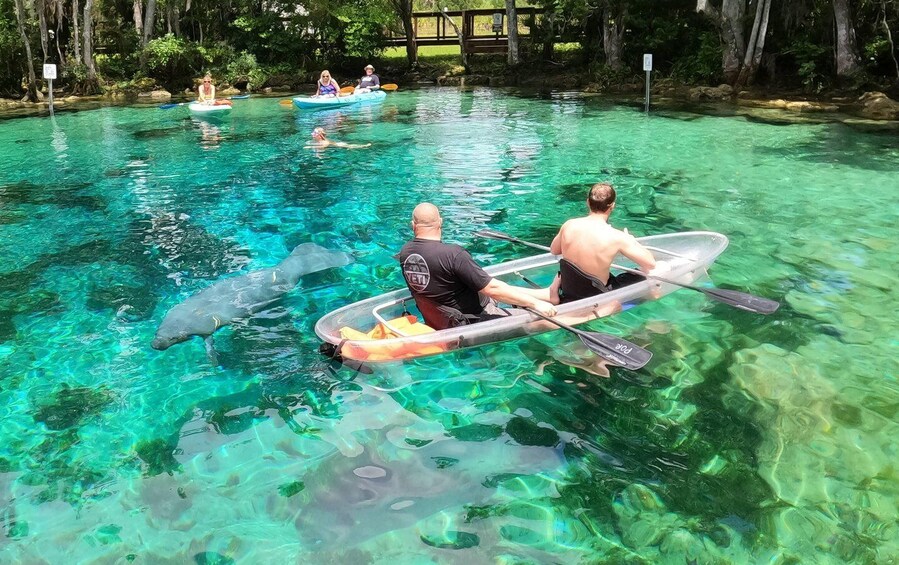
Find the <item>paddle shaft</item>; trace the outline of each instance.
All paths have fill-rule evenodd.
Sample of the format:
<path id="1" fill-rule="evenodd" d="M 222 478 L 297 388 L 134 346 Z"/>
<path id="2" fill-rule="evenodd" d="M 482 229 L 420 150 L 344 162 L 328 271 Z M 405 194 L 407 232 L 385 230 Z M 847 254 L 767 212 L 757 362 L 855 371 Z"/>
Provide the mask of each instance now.
<path id="1" fill-rule="evenodd" d="M 524 309 L 534 315 L 578 336 L 587 346 L 597 354 L 617 365 L 633 370 L 641 369 L 653 355 L 648 351 L 636 345 L 612 336 L 607 337 L 621 341 L 615 346 L 622 348 L 621 352 L 597 339 L 591 333 L 582 331 L 555 319 L 545 316 L 530 308 Z M 627 356 L 631 353 L 637 353 L 644 358 L 640 359 Z"/>
<path id="2" fill-rule="evenodd" d="M 700 292 L 710 298 L 730 305 L 740 309 L 765 315 L 773 313 L 778 309 L 780 304 L 776 301 L 759 297 L 744 292 L 722 289 L 709 289 L 675 281 L 654 275 L 648 275 L 641 271 L 618 265 L 612 263 L 612 268 L 639 275 L 665 283 Z M 479 230 L 474 235 L 490 238 L 509 241 L 522 244 L 539 250 L 551 252 L 551 248 L 513 237 L 503 233 L 492 230 Z M 655 247 L 647 248 L 676 257 L 692 259 L 676 253 Z"/>

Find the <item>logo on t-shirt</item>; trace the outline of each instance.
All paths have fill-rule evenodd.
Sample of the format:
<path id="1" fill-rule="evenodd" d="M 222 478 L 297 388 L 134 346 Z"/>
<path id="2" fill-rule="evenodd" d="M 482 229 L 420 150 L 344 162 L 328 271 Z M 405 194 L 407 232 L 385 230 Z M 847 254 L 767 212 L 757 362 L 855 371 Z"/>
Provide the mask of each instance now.
<path id="1" fill-rule="evenodd" d="M 410 254 L 403 263 L 403 274 L 410 288 L 416 291 L 422 292 L 427 287 L 430 280 L 430 272 L 427 263 L 421 255 L 417 254 Z"/>

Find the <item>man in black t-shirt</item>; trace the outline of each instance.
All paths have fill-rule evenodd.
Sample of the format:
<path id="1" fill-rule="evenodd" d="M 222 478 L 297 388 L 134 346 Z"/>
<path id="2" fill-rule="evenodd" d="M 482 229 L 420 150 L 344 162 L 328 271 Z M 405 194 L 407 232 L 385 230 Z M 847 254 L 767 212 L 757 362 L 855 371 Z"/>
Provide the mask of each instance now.
<path id="1" fill-rule="evenodd" d="M 376 90 L 380 88 L 380 84 L 378 75 L 374 74 L 374 68 L 371 64 L 365 66 L 365 75 L 359 81 L 359 83 L 353 92 L 371 92 L 372 90 Z"/>
<path id="2" fill-rule="evenodd" d="M 398 256 L 406 282 L 428 326 L 438 330 L 489 319 L 504 314 L 491 300 L 531 308 L 546 316 L 555 316 L 555 309 L 549 302 L 549 289 L 528 289 L 509 285 L 492 277 L 476 264 L 468 252 L 458 245 L 442 243 L 442 219 L 435 205 L 428 203 L 421 203 L 413 211 L 412 228 L 416 238 L 404 245 Z"/>

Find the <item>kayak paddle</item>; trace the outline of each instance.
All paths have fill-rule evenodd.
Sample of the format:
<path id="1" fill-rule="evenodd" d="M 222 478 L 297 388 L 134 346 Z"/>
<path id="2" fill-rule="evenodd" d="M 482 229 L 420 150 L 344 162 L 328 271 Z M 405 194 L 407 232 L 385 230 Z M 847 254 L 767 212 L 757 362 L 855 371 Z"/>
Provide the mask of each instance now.
<path id="1" fill-rule="evenodd" d="M 382 90 L 389 91 L 395 91 L 398 89 L 398 85 L 391 83 L 386 84 L 380 85 L 380 89 Z"/>
<path id="2" fill-rule="evenodd" d="M 665 283 L 700 292 L 712 299 L 746 311 L 767 315 L 776 311 L 781 306 L 779 302 L 738 291 L 725 289 L 705 288 L 679 282 L 653 275 L 647 275 L 641 271 L 613 264 L 614 268 L 627 272 L 636 274 Z M 549 252 L 551 248 L 523 240 L 498 231 L 488 229 L 474 232 L 476 236 L 513 242 L 521 244 L 537 249 Z"/>
<path id="3" fill-rule="evenodd" d="M 636 344 L 609 334 L 594 332 L 584 332 L 550 317 L 545 316 L 530 308 L 524 308 L 530 313 L 542 319 L 552 323 L 578 336 L 587 348 L 599 356 L 614 364 L 632 370 L 638 370 L 647 364 L 652 357 L 652 353 Z"/>
<path id="4" fill-rule="evenodd" d="M 355 88 L 354 86 L 348 86 L 341 88 L 339 91 L 340 94 L 351 94 L 354 92 Z"/>

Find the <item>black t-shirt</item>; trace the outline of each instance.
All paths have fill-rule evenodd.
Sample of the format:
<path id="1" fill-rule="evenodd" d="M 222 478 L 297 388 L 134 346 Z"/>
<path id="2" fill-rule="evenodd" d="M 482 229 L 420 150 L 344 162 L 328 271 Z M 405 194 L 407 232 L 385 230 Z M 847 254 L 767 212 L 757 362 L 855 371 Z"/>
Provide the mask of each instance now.
<path id="1" fill-rule="evenodd" d="M 406 282 L 428 325 L 438 330 L 459 325 L 459 320 L 453 320 L 453 313 L 445 308 L 457 310 L 463 315 L 478 317 L 483 311 L 488 299 L 478 294 L 493 278 L 476 264 L 469 253 L 458 245 L 417 238 L 404 245 L 398 256 Z"/>
<path id="2" fill-rule="evenodd" d="M 360 80 L 359 88 L 369 88 L 377 86 L 380 86 L 379 79 L 378 75 L 374 74 L 363 76 Z"/>

